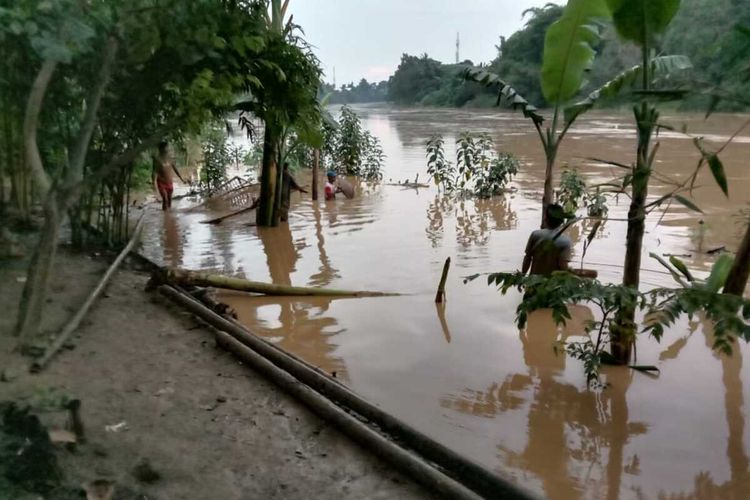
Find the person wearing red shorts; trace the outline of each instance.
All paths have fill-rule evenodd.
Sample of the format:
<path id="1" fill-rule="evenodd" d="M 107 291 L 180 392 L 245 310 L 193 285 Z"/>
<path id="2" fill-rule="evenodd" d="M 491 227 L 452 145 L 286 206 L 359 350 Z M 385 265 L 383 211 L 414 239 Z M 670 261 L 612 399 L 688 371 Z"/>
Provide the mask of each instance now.
<path id="1" fill-rule="evenodd" d="M 152 182 L 162 201 L 162 209 L 165 210 L 171 208 L 172 196 L 174 187 L 173 186 L 172 172 L 174 172 L 181 181 L 185 183 L 169 154 L 167 141 L 163 141 L 159 144 L 158 155 L 154 156 L 152 165 Z"/>

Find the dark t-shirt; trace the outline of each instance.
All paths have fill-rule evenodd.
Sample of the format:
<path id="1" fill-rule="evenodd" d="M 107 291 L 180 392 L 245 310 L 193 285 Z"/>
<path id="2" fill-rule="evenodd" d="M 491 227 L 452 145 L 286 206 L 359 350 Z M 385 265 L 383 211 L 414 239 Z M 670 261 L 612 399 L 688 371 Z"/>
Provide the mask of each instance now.
<path id="1" fill-rule="evenodd" d="M 546 229 L 540 229 L 532 232 L 529 238 L 526 249 L 526 254 L 532 256 L 531 274 L 548 275 L 555 271 L 567 269 L 567 264 L 571 259 L 571 242 L 569 238 L 564 235 L 554 238 L 558 230 Z"/>

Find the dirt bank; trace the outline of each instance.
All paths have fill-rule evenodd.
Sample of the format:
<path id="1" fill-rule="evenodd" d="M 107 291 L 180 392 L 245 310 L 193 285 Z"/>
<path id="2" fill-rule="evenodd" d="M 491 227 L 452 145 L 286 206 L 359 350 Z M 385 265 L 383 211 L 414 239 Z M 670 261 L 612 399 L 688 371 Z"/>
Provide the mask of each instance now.
<path id="1" fill-rule="evenodd" d="M 99 478 L 114 480 L 123 491 L 139 492 L 149 498 L 180 499 L 329 498 L 426 498 L 421 489 L 364 451 L 226 353 L 215 349 L 211 334 L 187 314 L 142 291 L 148 276 L 130 267 L 117 272 L 104 297 L 95 306 L 71 344 L 41 375 L 28 375 L 23 367 L 28 360 L 10 352 L 12 341 L 5 333 L 10 331 L 22 285 L 23 264 L 6 260 L 0 263 L 0 305 L 7 312 L 0 317 L 0 367 L 10 381 L 0 382 L 0 400 L 16 399 L 41 409 L 43 421 L 51 427 L 63 426 L 65 414 L 47 411 L 62 397 L 81 399 L 88 442 L 74 453 L 62 450 L 59 457 L 69 483 L 79 484 Z M 62 248 L 43 328 L 54 332 L 84 299 L 107 264 L 99 257 L 75 255 Z M 132 473 L 134 466 L 146 458 L 162 478 L 152 484 L 139 483 Z M 116 433 L 105 428 L 125 422 Z"/>

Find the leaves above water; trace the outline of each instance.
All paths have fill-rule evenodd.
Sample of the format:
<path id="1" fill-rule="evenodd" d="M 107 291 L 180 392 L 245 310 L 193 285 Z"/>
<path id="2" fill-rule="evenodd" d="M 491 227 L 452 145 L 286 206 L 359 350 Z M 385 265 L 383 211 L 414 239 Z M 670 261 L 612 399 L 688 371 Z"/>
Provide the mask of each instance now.
<path id="1" fill-rule="evenodd" d="M 652 42 L 655 36 L 664 32 L 679 8 L 681 0 L 606 0 L 611 12 L 615 27 L 620 36 L 641 46 L 648 45 Z"/>
<path id="2" fill-rule="evenodd" d="M 600 41 L 600 24 L 610 17 L 604 0 L 569 0 L 560 18 L 549 27 L 546 34 L 541 74 L 542 91 L 546 100 L 551 103 L 562 103 L 570 100 L 579 92 L 584 80 L 585 74 L 590 67 L 596 55 L 596 47 Z"/>
<path id="3" fill-rule="evenodd" d="M 712 154 L 707 157 L 707 161 L 712 174 L 717 184 L 725 195 L 728 196 L 728 183 L 723 164 L 719 158 L 716 154 Z"/>
<path id="4" fill-rule="evenodd" d="M 469 67 L 462 71 L 461 75 L 464 79 L 482 84 L 488 87 L 498 88 L 498 95 L 496 105 L 504 104 L 515 110 L 520 110 L 526 118 L 530 118 L 536 125 L 541 125 L 545 118 L 537 112 L 537 108 L 531 104 L 510 85 L 506 82 L 498 75 L 480 68 Z"/>
<path id="5" fill-rule="evenodd" d="M 642 65 L 638 65 L 624 71 L 589 94 L 585 99 L 565 108 L 565 123 L 571 123 L 581 114 L 588 111 L 595 106 L 600 99 L 612 98 L 620 95 L 623 89 L 631 86 L 642 78 Z M 650 60 L 650 72 L 655 77 L 665 77 L 677 72 L 693 68 L 689 58 L 679 55 L 658 56 Z"/>

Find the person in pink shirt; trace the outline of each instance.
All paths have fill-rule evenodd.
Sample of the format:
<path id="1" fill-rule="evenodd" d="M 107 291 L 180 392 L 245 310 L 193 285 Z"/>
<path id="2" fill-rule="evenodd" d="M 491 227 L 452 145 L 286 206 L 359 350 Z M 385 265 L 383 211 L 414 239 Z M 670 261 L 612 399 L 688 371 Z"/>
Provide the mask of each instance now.
<path id="1" fill-rule="evenodd" d="M 342 192 L 341 188 L 336 184 L 337 173 L 333 171 L 329 171 L 327 174 L 327 181 L 325 185 L 324 192 L 326 201 L 330 200 L 334 200 L 337 193 Z"/>

